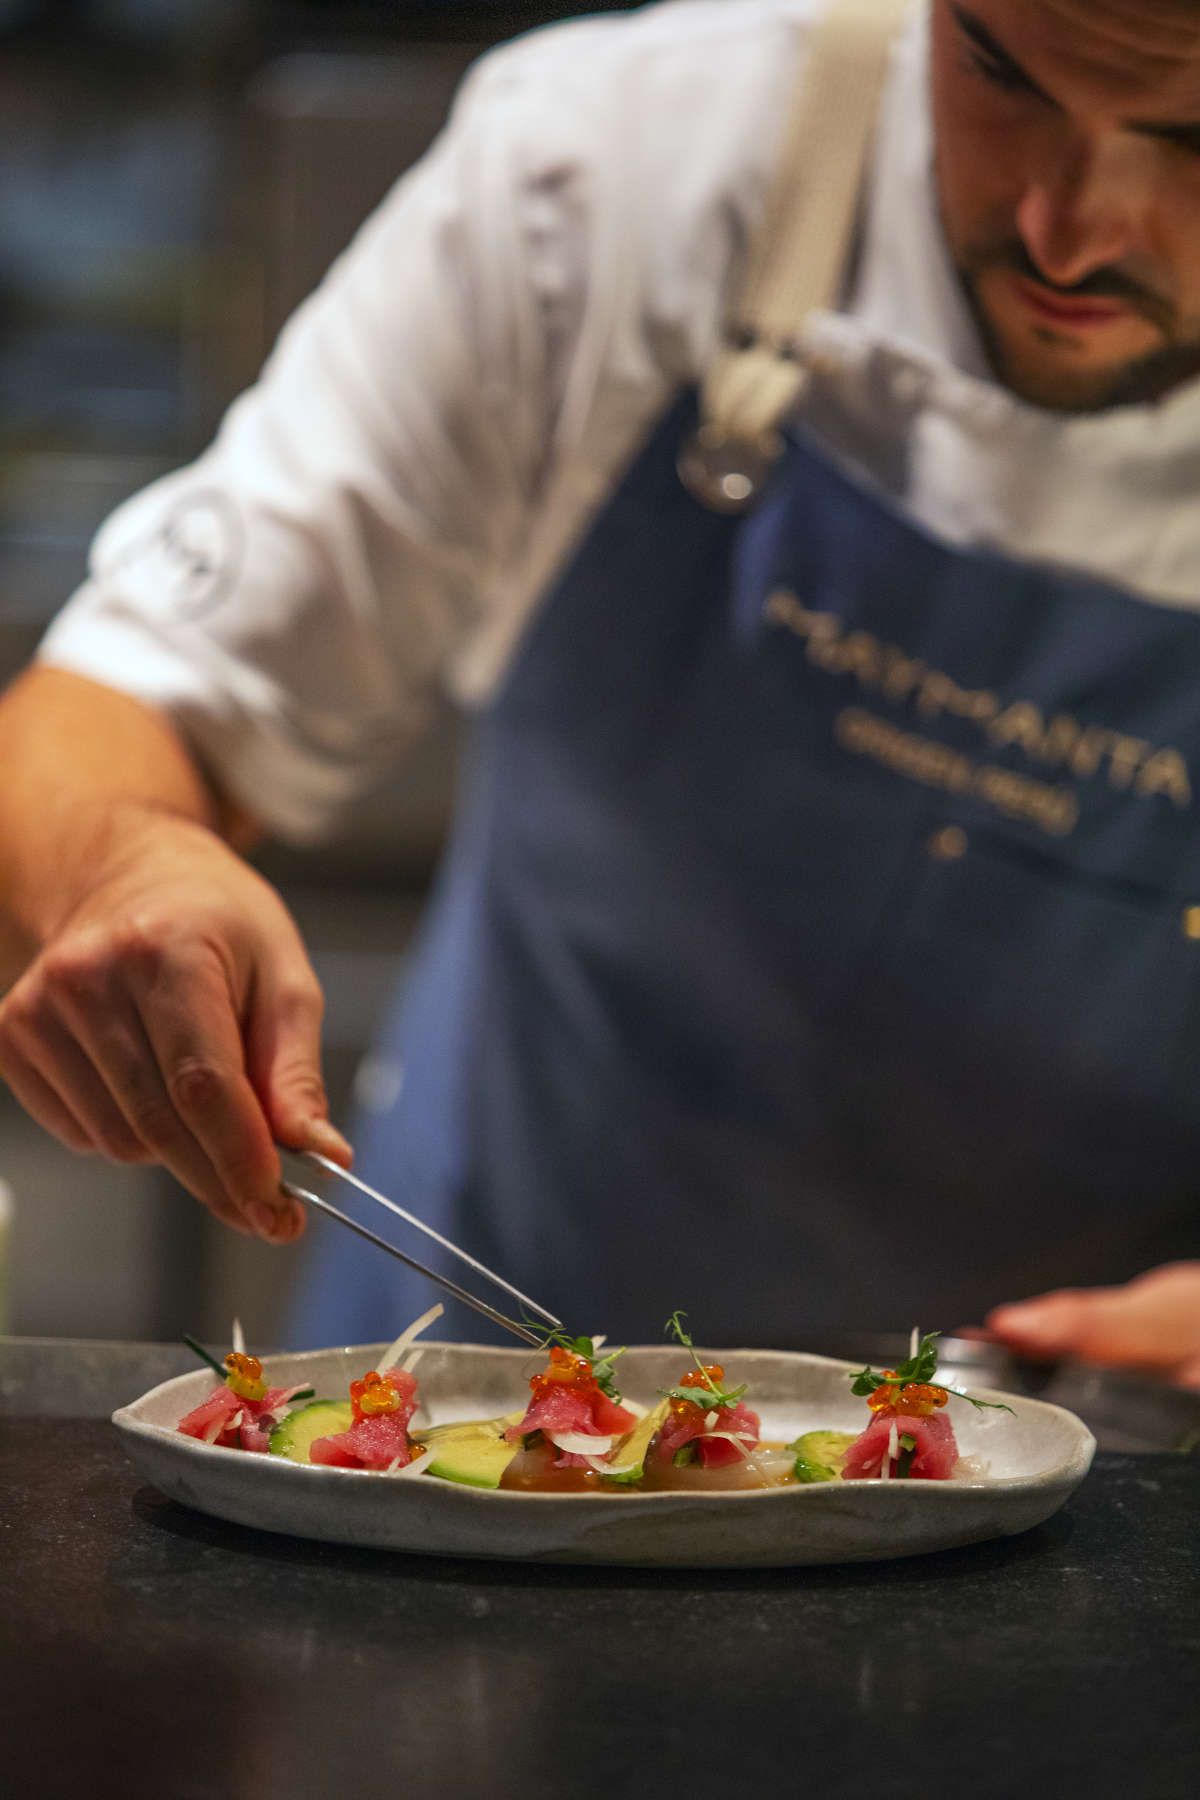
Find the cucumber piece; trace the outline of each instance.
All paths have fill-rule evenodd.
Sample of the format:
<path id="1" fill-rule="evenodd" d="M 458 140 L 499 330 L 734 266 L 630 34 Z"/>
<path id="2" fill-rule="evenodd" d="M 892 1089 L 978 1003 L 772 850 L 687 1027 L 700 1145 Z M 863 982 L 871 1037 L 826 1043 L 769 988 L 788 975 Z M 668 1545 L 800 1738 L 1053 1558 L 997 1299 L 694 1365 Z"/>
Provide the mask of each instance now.
<path id="1" fill-rule="evenodd" d="M 803 1484 L 839 1479 L 847 1450 L 855 1440 L 854 1434 L 828 1431 L 811 1431 L 798 1438 L 787 1448 L 796 1455 L 795 1471 L 796 1479 Z"/>
<path id="2" fill-rule="evenodd" d="M 339 1434 L 349 1429 L 353 1421 L 352 1403 L 316 1400 L 289 1413 L 272 1431 L 269 1438 L 269 1452 L 303 1464 L 310 1464 L 310 1446 L 318 1438 Z"/>

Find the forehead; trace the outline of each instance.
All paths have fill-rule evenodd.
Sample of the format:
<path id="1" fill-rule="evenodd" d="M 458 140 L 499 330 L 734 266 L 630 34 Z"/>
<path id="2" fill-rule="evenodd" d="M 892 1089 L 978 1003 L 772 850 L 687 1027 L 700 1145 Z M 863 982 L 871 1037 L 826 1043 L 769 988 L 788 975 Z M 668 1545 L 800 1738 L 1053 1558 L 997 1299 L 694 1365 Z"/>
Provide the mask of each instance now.
<path id="1" fill-rule="evenodd" d="M 1200 118 L 1200 0 L 957 0 L 963 12 L 979 21 L 1040 85 L 1065 104 L 1102 108 L 1127 119 L 1176 121 Z"/>

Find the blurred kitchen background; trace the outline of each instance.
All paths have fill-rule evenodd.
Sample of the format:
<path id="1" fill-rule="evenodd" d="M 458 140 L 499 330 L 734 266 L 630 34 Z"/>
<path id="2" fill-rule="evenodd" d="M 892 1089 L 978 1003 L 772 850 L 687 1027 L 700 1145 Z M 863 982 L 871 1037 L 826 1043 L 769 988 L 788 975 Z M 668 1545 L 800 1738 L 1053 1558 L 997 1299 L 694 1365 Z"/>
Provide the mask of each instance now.
<path id="1" fill-rule="evenodd" d="M 253 378 L 280 326 L 380 197 L 436 134 L 465 66 L 489 44 L 569 12 L 619 8 L 473 0 L 0 0 L 0 684 L 27 662 L 51 616 L 80 580 L 93 531 L 118 501 L 202 448 L 230 399 Z M 183 1330 L 222 1341 L 236 1311 L 254 1342 L 269 1345 L 281 1326 L 301 1250 L 271 1251 L 220 1229 L 164 1175 L 77 1158 L 40 1133 L 0 1086 L 0 1183 L 14 1203 L 7 1253 L 0 1247 L 0 1330 L 27 1335 L 175 1340 Z M 448 717 L 402 776 L 358 809 L 335 845 L 302 857 L 268 849 L 259 859 L 299 917 L 328 997 L 327 1074 L 335 1119 L 346 1120 L 355 1090 L 387 1078 L 368 1055 L 378 1013 L 397 978 L 441 840 L 453 791 L 459 725 Z"/>

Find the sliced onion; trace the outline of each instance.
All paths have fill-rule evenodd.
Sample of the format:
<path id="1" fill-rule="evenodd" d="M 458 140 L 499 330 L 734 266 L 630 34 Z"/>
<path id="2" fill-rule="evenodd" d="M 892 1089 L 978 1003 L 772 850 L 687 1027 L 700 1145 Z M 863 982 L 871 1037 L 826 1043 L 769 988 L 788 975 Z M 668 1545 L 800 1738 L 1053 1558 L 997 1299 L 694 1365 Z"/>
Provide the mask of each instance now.
<path id="1" fill-rule="evenodd" d="M 397 1466 L 398 1459 L 394 1460 L 385 1472 L 397 1478 L 413 1477 L 423 1473 L 436 1456 L 436 1448 L 431 1447 L 402 1467 Z"/>
<path id="2" fill-rule="evenodd" d="M 431 1325 L 443 1316 L 444 1310 L 442 1304 L 438 1303 L 411 1323 L 397 1338 L 379 1361 L 378 1368 L 381 1373 L 395 1366 L 406 1349 Z"/>
<path id="3" fill-rule="evenodd" d="M 746 1467 L 761 1474 L 770 1481 L 781 1479 L 793 1472 L 796 1460 L 795 1455 L 785 1450 L 764 1449 L 760 1446 L 746 1457 Z"/>
<path id="4" fill-rule="evenodd" d="M 608 1455 L 618 1439 L 611 1435 L 607 1436 L 565 1431 L 545 1433 L 551 1443 L 564 1453 L 594 1458 L 602 1458 Z"/>
<path id="5" fill-rule="evenodd" d="M 724 1431 L 711 1431 L 703 1434 L 706 1441 L 723 1440 L 731 1442 L 738 1450 L 744 1460 L 749 1461 L 751 1452 L 744 1447 L 748 1445 L 754 1446 L 758 1441 L 753 1434 Z"/>
<path id="6" fill-rule="evenodd" d="M 244 1354 L 246 1348 L 243 1330 L 240 1319 L 235 1317 L 232 1322 L 231 1331 L 231 1349 L 238 1354 Z"/>

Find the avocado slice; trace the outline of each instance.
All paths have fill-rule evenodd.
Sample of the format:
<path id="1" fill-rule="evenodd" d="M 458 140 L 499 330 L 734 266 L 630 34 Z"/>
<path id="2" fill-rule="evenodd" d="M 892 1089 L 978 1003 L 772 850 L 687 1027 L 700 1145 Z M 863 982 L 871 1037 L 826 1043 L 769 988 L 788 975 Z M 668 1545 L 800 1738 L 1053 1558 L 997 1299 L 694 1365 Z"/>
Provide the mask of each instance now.
<path id="1" fill-rule="evenodd" d="M 498 1488 L 503 1475 L 521 1445 L 508 1442 L 503 1434 L 511 1425 L 519 1423 L 524 1413 L 515 1413 L 498 1419 L 458 1423 L 428 1428 L 413 1435 L 423 1449 L 433 1449 L 435 1454 L 425 1473 L 462 1484 L 493 1489 Z"/>
<path id="2" fill-rule="evenodd" d="M 795 1471 L 796 1479 L 802 1483 L 808 1483 L 835 1480 L 840 1477 L 847 1450 L 855 1440 L 855 1434 L 819 1430 L 806 1433 L 799 1437 L 788 1447 L 796 1456 Z"/>
<path id="3" fill-rule="evenodd" d="M 309 1464 L 311 1444 L 318 1438 L 338 1434 L 349 1429 L 353 1422 L 352 1403 L 316 1400 L 291 1412 L 272 1429 L 268 1442 L 269 1452 L 303 1464 Z"/>
<path id="4" fill-rule="evenodd" d="M 604 1476 L 605 1481 L 615 1486 L 630 1486 L 643 1478 L 645 1459 L 654 1438 L 668 1417 L 670 1401 L 663 1400 L 642 1417 L 611 1452 L 611 1460 L 623 1472 Z"/>

